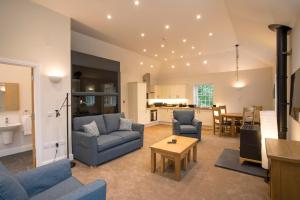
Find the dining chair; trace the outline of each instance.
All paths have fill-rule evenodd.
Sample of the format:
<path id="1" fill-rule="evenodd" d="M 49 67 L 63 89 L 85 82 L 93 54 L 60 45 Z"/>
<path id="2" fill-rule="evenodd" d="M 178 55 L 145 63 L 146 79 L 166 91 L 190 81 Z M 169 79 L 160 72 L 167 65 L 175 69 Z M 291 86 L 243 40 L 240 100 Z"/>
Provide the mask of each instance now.
<path id="1" fill-rule="evenodd" d="M 254 108 L 254 124 L 260 124 L 260 111 L 264 110 L 263 109 L 263 106 L 259 105 L 255 105 L 253 106 Z"/>
<path id="2" fill-rule="evenodd" d="M 254 122 L 254 116 L 255 108 L 253 107 L 244 107 L 243 110 L 243 124 L 252 124 L 253 126 Z"/>
<path id="3" fill-rule="evenodd" d="M 229 126 L 229 123 L 226 123 L 223 121 L 220 107 L 212 107 L 213 119 L 213 126 L 214 136 L 218 130 L 220 136 L 221 135 L 223 134 L 221 133 L 224 133 L 226 127 Z"/>

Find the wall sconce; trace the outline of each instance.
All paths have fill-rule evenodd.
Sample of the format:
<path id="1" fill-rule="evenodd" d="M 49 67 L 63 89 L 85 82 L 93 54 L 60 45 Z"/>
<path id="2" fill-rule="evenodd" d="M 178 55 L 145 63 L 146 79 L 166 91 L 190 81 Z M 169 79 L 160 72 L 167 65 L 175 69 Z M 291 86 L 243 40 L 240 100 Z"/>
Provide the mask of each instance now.
<path id="1" fill-rule="evenodd" d="M 48 76 L 51 82 L 54 83 L 58 83 L 62 80 L 62 76 L 51 76 L 53 75 L 49 76 L 51 75 Z"/>

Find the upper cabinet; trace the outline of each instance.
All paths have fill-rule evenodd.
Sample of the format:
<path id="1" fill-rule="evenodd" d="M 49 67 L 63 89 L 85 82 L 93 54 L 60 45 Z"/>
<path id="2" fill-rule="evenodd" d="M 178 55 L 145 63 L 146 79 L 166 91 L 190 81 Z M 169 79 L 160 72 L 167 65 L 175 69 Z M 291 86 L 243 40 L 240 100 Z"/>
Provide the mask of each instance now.
<path id="1" fill-rule="evenodd" d="M 186 98 L 186 85 L 182 85 L 184 84 L 180 85 L 156 85 L 152 87 L 154 91 L 153 92 L 150 98 L 165 99 L 181 99 Z"/>

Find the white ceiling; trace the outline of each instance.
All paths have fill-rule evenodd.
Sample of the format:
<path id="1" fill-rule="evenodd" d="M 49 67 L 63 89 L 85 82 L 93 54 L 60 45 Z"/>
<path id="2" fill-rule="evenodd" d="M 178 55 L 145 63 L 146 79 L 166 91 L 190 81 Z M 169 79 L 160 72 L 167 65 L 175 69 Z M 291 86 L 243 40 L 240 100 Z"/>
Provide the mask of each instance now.
<path id="1" fill-rule="evenodd" d="M 176 69 L 180 66 L 184 72 L 185 62 L 191 63 L 190 67 L 197 66 L 197 70 L 203 72 L 234 71 L 234 47 L 235 43 L 240 43 L 240 55 L 241 69 L 250 69 L 274 66 L 275 62 L 275 34 L 266 27 L 271 23 L 281 23 L 292 26 L 300 15 L 300 0 L 140 0 L 140 6 L 134 6 L 134 0 L 32 0 L 42 5 L 72 18 L 72 29 L 79 32 L 89 35 L 156 59 L 162 62 L 162 68 L 169 69 L 172 64 L 176 65 Z M 171 25 L 169 31 L 164 28 L 165 24 Z M 200 20 L 195 19 L 197 14 L 202 15 Z M 107 14 L 112 16 L 111 21 L 106 18 Z M 140 33 L 145 33 L 145 38 L 140 37 Z M 208 64 L 204 65 L 202 60 L 207 60 Z M 207 36 L 210 32 L 214 33 L 212 37 Z M 187 39 L 186 43 L 181 42 L 183 38 Z M 180 55 L 184 55 L 184 59 L 180 59 Z M 164 49 L 159 46 L 165 44 Z M 142 51 L 147 48 L 147 52 Z M 174 50 L 174 55 L 170 52 Z M 158 53 L 158 57 L 153 56 Z M 195 49 L 191 50 L 193 45 Z M 168 59 L 167 63 L 164 58 Z M 200 51 L 202 55 L 198 55 Z"/>

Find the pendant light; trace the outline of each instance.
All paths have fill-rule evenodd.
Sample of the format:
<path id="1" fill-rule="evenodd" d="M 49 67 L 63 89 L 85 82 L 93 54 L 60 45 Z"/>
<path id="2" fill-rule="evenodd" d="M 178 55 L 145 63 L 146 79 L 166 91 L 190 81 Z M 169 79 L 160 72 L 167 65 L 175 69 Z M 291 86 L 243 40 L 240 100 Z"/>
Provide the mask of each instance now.
<path id="1" fill-rule="evenodd" d="M 245 83 L 243 81 L 239 80 L 239 53 L 238 49 L 239 51 L 238 47 L 239 49 L 239 44 L 237 44 L 235 45 L 236 55 L 236 79 L 233 85 L 233 87 L 237 88 L 241 88 L 245 86 Z"/>

